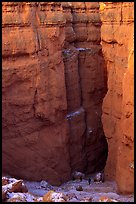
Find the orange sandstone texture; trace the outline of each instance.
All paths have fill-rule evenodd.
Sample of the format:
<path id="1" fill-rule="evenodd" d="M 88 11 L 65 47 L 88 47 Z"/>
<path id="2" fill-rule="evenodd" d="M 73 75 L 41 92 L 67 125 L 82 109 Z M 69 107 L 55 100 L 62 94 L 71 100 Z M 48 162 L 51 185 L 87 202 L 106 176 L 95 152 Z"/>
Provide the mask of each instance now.
<path id="1" fill-rule="evenodd" d="M 26 179 L 37 180 L 45 179 L 52 184 L 58 185 L 70 178 L 70 174 L 74 171 L 81 171 L 85 173 L 89 173 L 100 170 L 104 168 L 107 156 L 107 145 L 102 127 L 101 118 L 102 110 L 101 112 L 102 100 L 106 93 L 105 69 L 100 42 L 100 25 L 99 2 L 40 2 L 6 2 L 2 4 L 2 30 L 3 34 L 2 53 L 3 60 L 2 63 L 2 106 L 3 156 L 3 172 Z"/>
<path id="2" fill-rule="evenodd" d="M 107 90 L 106 87 L 106 72 L 105 65 L 101 50 L 100 39 L 100 27 L 101 25 L 99 11 L 99 2 L 68 2 L 62 4 L 64 14 L 66 18 L 66 38 L 63 53 L 65 68 L 66 85 L 67 93 L 68 112 L 68 116 L 70 135 L 70 156 L 71 166 L 72 170 L 83 171 L 87 170 L 87 173 L 91 173 L 100 170 L 104 168 L 107 156 L 107 145 L 103 131 L 101 121 L 101 109 L 103 97 L 105 96 Z"/>
<path id="3" fill-rule="evenodd" d="M 134 36 L 134 2 L 103 2 L 104 4 L 100 6 L 100 13 L 102 24 L 101 30 L 102 48 L 107 68 L 108 87 L 108 91 L 104 99 L 103 104 L 103 110 L 102 119 L 104 131 L 108 142 L 108 150 L 109 150 L 107 163 L 106 166 L 106 175 L 107 179 L 116 180 L 118 187 L 118 191 L 124 193 L 130 193 L 134 191 L 134 163 L 133 165 L 134 157 L 134 67 L 133 63 L 134 57 L 134 44 L 133 40 Z"/>
<path id="4" fill-rule="evenodd" d="M 37 3 L 35 2 L 19 2 L 17 3 L 11 2 L 2 4 L 3 17 L 2 28 L 3 35 L 2 54 L 3 59 L 2 66 L 3 67 L 2 74 L 2 101 L 3 143 L 3 162 L 2 160 L 3 171 L 13 175 L 32 180 L 40 180 L 44 179 L 50 182 L 50 183 L 58 185 L 70 178 L 69 152 L 68 145 L 68 124 L 65 118 L 67 110 L 66 90 L 65 83 L 64 66 L 62 56 L 62 49 L 65 37 L 64 27 L 65 21 L 60 3 L 46 2 Z"/>
<path id="5" fill-rule="evenodd" d="M 107 157 L 107 143 L 105 137 L 107 138 L 109 150 L 108 159 L 106 167 L 106 175 L 108 179 L 116 179 L 118 186 L 120 192 L 133 192 L 133 71 L 133 2 L 105 2 L 101 3 L 95 2 L 2 2 L 2 35 L 3 39 L 2 46 L 2 136 L 3 147 L 2 160 L 3 172 L 25 179 L 38 180 L 46 180 L 53 184 L 58 185 L 70 178 L 70 174 L 74 171 L 81 171 L 85 173 L 90 173 L 104 169 Z"/>
<path id="6" fill-rule="evenodd" d="M 128 50 L 128 67 L 123 79 L 123 92 L 122 109 L 123 111 L 120 124 L 121 137 L 119 138 L 118 147 L 117 171 L 117 173 L 116 171 L 117 177 L 118 191 L 122 193 L 129 193 L 134 192 L 134 46 L 132 36 L 130 38 L 131 41 L 130 46 Z"/>
<path id="7" fill-rule="evenodd" d="M 70 178 L 70 174 L 74 171 L 93 172 L 104 168 L 107 155 L 107 145 L 102 128 L 101 119 L 101 110 L 102 100 L 106 92 L 105 74 L 103 64 L 100 41 L 100 28 L 99 5 L 97 2 L 88 3 L 86 2 L 64 2 L 60 3 L 56 2 L 6 2 L 2 4 L 2 30 L 3 34 L 2 53 L 3 60 L 2 63 L 2 112 L 3 150 L 2 161 L 3 171 L 12 175 L 31 180 L 40 180 L 44 179 L 48 181 L 52 184 L 58 185 Z"/>

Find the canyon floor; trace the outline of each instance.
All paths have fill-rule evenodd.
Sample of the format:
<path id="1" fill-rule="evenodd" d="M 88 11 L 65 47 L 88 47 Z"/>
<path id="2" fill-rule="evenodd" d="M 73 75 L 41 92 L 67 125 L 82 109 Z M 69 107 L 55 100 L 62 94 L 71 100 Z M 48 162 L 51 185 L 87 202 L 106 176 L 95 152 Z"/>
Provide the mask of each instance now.
<path id="1" fill-rule="evenodd" d="M 134 196 L 133 194 L 129 195 L 121 195 L 117 194 L 116 187 L 116 182 L 106 181 L 102 183 L 99 182 L 97 183 L 92 180 L 89 186 L 88 179 L 86 178 L 81 181 L 82 180 L 71 180 L 65 183 L 60 186 L 59 187 L 50 185 L 49 183 L 43 180 L 43 181 L 38 182 L 14 179 L 16 178 L 6 177 L 2 177 L 2 197 L 3 201 L 8 202 L 134 202 Z"/>
<path id="2" fill-rule="evenodd" d="M 59 187 L 56 187 L 48 185 L 46 182 L 42 181 L 43 182 L 31 182 L 25 181 L 26 186 L 27 186 L 29 192 L 33 194 L 38 196 L 42 196 L 50 190 L 54 190 L 56 192 L 61 192 L 65 194 L 69 199 L 68 202 L 104 202 L 107 200 L 103 201 L 100 198 L 104 197 L 107 198 L 116 200 L 111 202 L 134 202 L 134 196 L 132 195 L 120 195 L 116 193 L 116 186 L 115 182 L 112 182 L 106 181 L 103 183 L 96 183 L 92 182 L 89 186 L 87 178 L 82 180 L 83 181 L 74 180 L 76 181 L 70 181 L 65 183 Z M 81 191 L 77 191 L 76 189 L 78 186 L 82 186 L 83 190 Z M 44 183 L 45 183 L 45 187 L 44 188 Z"/>

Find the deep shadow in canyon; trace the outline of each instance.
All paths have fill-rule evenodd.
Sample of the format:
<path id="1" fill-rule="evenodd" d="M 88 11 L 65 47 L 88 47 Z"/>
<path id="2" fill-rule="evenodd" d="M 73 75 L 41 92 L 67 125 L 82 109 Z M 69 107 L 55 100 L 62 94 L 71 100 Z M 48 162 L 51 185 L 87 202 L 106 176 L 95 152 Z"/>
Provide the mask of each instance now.
<path id="1" fill-rule="evenodd" d="M 74 3 L 72 9 L 70 4 L 66 3 L 62 4 L 65 17 L 66 15 L 66 24 L 65 28 L 66 34 L 66 39 L 64 43 L 63 57 L 64 59 L 65 72 L 66 92 L 68 109 L 67 110 L 67 118 L 69 123 L 70 139 L 70 158 L 71 172 L 76 170 L 88 173 L 93 173 L 104 169 L 106 162 L 108 151 L 108 147 L 103 130 L 102 125 L 101 119 L 102 109 L 102 102 L 107 90 L 107 76 L 106 65 L 103 57 L 101 45 L 100 46 L 101 38 L 101 23 L 100 16 L 98 11 L 99 3 L 89 3 Z M 92 16 L 92 21 L 89 21 L 89 17 L 90 13 Z M 68 11 L 71 16 L 71 19 L 67 17 Z M 82 9 L 80 14 L 78 9 Z"/>

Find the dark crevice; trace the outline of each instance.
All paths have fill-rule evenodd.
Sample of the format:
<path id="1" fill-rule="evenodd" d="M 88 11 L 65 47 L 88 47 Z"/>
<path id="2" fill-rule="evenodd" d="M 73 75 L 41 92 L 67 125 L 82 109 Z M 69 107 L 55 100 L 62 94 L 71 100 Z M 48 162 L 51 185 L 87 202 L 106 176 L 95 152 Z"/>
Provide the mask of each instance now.
<path id="1" fill-rule="evenodd" d="M 90 164 L 89 161 L 89 156 L 91 151 L 93 155 L 95 152 L 95 150 L 91 149 L 91 148 L 90 144 L 86 144 L 88 143 L 88 131 L 89 131 L 87 123 L 87 113 L 83 103 L 84 100 L 83 95 L 82 78 L 81 74 L 80 57 L 80 52 L 81 54 L 83 50 L 85 55 L 84 58 L 85 61 L 86 57 L 86 51 L 89 51 L 92 55 L 96 54 L 96 52 L 93 48 L 88 48 L 90 49 L 84 48 L 80 48 L 76 47 L 76 51 L 77 50 L 78 50 L 78 67 L 77 66 L 79 88 L 80 92 L 80 107 L 83 107 L 84 111 L 84 116 L 85 130 L 83 134 L 84 136 L 84 141 L 82 144 L 83 150 L 83 154 L 85 154 L 86 165 L 84 169 L 86 173 L 89 165 L 90 166 L 94 162 L 93 160 Z M 108 152 L 108 148 L 107 141 L 104 134 L 101 118 L 101 114 L 99 120 L 100 132 L 97 133 L 99 138 L 94 138 L 95 140 L 96 146 L 99 146 L 100 142 L 102 146 L 101 152 L 97 147 L 100 157 L 102 156 L 102 159 L 98 158 L 97 157 L 98 161 L 96 165 L 94 164 L 95 167 L 93 171 L 102 170 L 104 169 L 107 158 Z M 100 92 L 103 94 L 103 98 L 105 97 L 107 90 L 107 75 L 106 68 L 104 65 L 104 86 L 103 91 Z M 73 120 L 69 121 L 69 124 L 70 138 L 72 134 L 71 130 L 72 125 L 72 121 Z M 71 43 L 68 42 L 69 45 L 71 45 L 79 41 L 76 39 Z M 73 8 L 71 8 L 71 12 L 72 16 L 76 13 Z M 103 59 L 102 49 L 99 54 L 99 51 L 98 53 Z M 99 41 L 99 44 L 93 42 L 93 45 L 101 46 Z M 72 22 L 72 27 L 74 32 L 76 33 L 75 28 L 74 30 L 74 25 Z M 66 74 L 68 73 L 65 73 L 65 82 L 66 80 Z M 88 21 L 86 22 L 86 26 L 87 28 Z M 92 44 L 92 42 L 88 42 L 90 43 L 91 46 Z M 101 107 L 102 105 L 102 99 L 101 101 Z M 87 36 L 88 34 L 88 29 L 87 31 Z M 72 169 L 71 163 L 70 164 L 70 165 Z M 100 24 L 98 25 L 101 25 L 101 21 Z M 79 50 L 77 49 L 81 49 L 82 50 Z M 85 63 L 86 62 L 82 63 L 85 64 Z M 100 139 L 102 141 L 99 141 Z M 116 43 L 118 42 L 113 42 Z M 70 53 L 70 48 L 69 51 Z M 65 67 L 65 62 L 64 65 Z M 68 86 L 67 84 L 66 87 Z M 92 139 L 91 141 L 93 142 Z M 66 47 L 65 49 L 67 49 Z M 95 53 L 93 52 L 95 51 Z M 98 91 L 97 89 L 96 91 Z M 96 135 L 94 136 L 96 137 Z M 89 150 L 90 148 L 90 152 Z M 71 162 L 71 160 L 69 161 Z M 67 88 L 66 89 L 67 91 Z"/>
<path id="2" fill-rule="evenodd" d="M 82 82 L 80 71 L 79 58 L 80 51 L 79 50 L 78 57 L 78 69 L 79 83 L 80 90 L 81 102 L 81 107 L 83 107 L 84 109 L 83 102 L 83 95 L 82 84 L 81 86 Z M 85 147 L 86 143 L 86 139 L 87 125 L 87 113 L 85 109 L 84 110 L 84 115 L 85 129 L 84 133 L 83 133 L 85 138 L 83 139 L 85 140 L 83 145 L 85 153 L 86 160 L 87 160 L 87 155 Z M 86 168 L 87 170 L 87 167 L 88 163 L 86 162 L 85 170 Z"/>
<path id="3" fill-rule="evenodd" d="M 36 116 L 36 107 L 35 107 L 37 103 L 37 87 L 34 94 L 33 106 L 34 116 L 35 118 Z"/>

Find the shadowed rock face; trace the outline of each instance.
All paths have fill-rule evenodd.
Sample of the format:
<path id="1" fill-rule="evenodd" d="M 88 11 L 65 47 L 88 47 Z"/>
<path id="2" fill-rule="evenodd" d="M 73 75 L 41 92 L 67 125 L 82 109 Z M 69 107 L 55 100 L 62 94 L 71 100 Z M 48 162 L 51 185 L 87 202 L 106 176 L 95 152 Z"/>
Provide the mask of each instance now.
<path id="1" fill-rule="evenodd" d="M 126 28 L 126 35 L 123 31 L 130 17 L 129 11 L 125 13 L 127 6 L 134 6 L 130 3 L 123 4 L 119 3 L 115 4 L 110 3 L 104 4 L 99 8 L 99 2 L 43 2 L 6 2 L 2 4 L 2 35 L 3 39 L 2 46 L 2 114 L 3 152 L 2 158 L 3 172 L 26 179 L 33 180 L 46 180 L 55 185 L 58 185 L 69 179 L 72 171 L 81 171 L 85 173 L 92 173 L 102 170 L 105 166 L 108 152 L 107 141 L 109 146 L 109 156 L 107 164 L 106 173 L 109 179 L 112 167 L 113 171 L 111 174 L 116 174 L 115 170 L 118 164 L 116 159 L 125 156 L 111 156 L 113 150 L 115 154 L 117 149 L 115 145 L 117 136 L 119 139 L 117 145 L 121 144 L 122 137 L 119 130 L 118 134 L 114 134 L 112 142 L 108 140 L 114 127 L 114 117 L 110 110 L 113 108 L 117 113 L 123 132 L 125 117 L 121 112 L 122 94 L 125 93 L 123 105 L 127 113 L 126 100 L 127 91 L 124 83 L 122 92 L 122 85 L 123 75 L 128 67 L 127 61 L 129 53 L 127 52 L 128 44 L 126 37 L 128 31 Z M 124 12 L 124 19 L 120 27 L 116 22 L 116 18 L 120 18 L 120 11 Z M 126 80 L 129 80 L 130 74 L 133 79 L 133 73 L 129 70 L 126 74 Z M 103 102 L 103 127 L 101 121 L 102 109 Z M 109 94 L 113 91 L 121 96 L 116 98 L 116 94 Z M 129 22 L 129 28 L 133 29 L 133 24 Z M 116 28 L 120 33 L 120 38 L 116 32 Z M 112 104 L 107 101 L 114 99 Z M 113 33 L 117 36 L 113 40 Z M 114 14 L 117 8 L 117 15 Z M 105 111 L 107 108 L 110 114 Z"/>
<path id="2" fill-rule="evenodd" d="M 70 134 L 70 163 L 72 171 L 76 169 L 76 170 L 91 173 L 100 170 L 104 168 L 107 156 L 107 143 L 103 131 L 101 121 L 101 113 L 102 101 L 107 91 L 106 70 L 105 64 L 101 50 L 100 39 L 100 32 L 101 24 L 99 12 L 99 4 L 96 2 L 91 3 L 85 2 L 72 2 L 68 3 L 64 3 L 62 4 L 64 15 L 66 19 L 66 23 L 65 30 L 66 37 L 63 49 L 64 64 L 65 68 L 66 90 L 68 110 L 68 118 Z"/>

